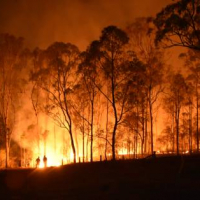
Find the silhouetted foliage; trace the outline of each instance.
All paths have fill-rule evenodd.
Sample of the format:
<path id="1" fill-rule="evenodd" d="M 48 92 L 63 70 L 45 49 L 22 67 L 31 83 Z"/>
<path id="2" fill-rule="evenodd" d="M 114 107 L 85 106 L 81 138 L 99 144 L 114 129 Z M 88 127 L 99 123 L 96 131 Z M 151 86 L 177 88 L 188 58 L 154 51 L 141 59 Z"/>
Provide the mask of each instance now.
<path id="1" fill-rule="evenodd" d="M 200 50 L 200 26 L 199 22 L 200 18 L 200 1 L 198 0 L 180 0 L 178 1 L 173 3 L 167 6 L 159 13 L 158 13 L 154 22 L 158 29 L 156 38 L 156 42 L 159 42 L 164 41 L 166 46 L 178 46 L 187 47 L 193 49 Z"/>

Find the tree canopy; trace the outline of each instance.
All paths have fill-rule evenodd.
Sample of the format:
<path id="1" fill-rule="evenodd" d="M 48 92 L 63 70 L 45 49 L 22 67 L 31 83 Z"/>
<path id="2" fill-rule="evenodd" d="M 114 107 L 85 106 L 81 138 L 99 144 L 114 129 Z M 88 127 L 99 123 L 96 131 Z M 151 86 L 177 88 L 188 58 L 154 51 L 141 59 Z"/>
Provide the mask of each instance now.
<path id="1" fill-rule="evenodd" d="M 178 46 L 187 47 L 193 49 L 200 50 L 200 22 L 199 24 L 200 18 L 200 1 L 198 0 L 180 0 L 166 6 L 162 11 L 158 13 L 154 21 L 154 22 L 158 29 L 156 37 L 156 42 L 163 42 L 165 46 L 169 47 L 172 46 Z"/>

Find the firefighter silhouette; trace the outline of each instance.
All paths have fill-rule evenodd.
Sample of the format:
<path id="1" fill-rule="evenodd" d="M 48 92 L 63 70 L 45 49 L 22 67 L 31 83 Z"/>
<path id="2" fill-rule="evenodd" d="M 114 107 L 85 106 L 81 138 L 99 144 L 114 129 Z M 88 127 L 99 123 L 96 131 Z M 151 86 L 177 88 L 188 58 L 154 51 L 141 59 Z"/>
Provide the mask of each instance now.
<path id="1" fill-rule="evenodd" d="M 47 167 L 47 157 L 44 155 L 43 159 L 44 167 Z"/>
<path id="2" fill-rule="evenodd" d="M 39 168 L 40 163 L 40 159 L 38 155 L 38 158 L 36 160 L 36 168 Z"/>

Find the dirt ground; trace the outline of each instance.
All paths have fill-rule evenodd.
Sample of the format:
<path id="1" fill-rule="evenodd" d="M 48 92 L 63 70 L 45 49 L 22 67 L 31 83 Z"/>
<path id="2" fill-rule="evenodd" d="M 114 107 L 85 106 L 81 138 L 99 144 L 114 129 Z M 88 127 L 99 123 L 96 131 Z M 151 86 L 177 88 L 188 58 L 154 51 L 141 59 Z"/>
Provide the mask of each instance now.
<path id="1" fill-rule="evenodd" d="M 51 200 L 60 200 L 64 199 L 71 200 L 79 199 L 84 200 L 122 200 L 152 200 L 161 200 L 170 199 L 174 200 L 181 199 L 200 199 L 200 155 L 194 155 L 192 156 L 181 156 L 153 158 L 138 160 L 107 161 L 90 163 L 80 163 L 57 167 L 52 167 L 44 169 L 14 169 L 0 170 L 0 200 L 12 199 L 17 200 L 25 199 L 32 200 L 42 200 L 46 199 Z"/>

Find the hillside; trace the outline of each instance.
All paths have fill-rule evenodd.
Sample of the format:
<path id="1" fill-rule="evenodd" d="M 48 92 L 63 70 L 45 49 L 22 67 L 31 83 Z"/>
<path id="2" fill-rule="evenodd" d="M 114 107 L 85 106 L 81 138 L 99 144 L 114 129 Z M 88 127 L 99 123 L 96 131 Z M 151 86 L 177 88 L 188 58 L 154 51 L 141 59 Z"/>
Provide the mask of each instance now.
<path id="1" fill-rule="evenodd" d="M 31 200 L 40 199 L 56 200 L 63 199 L 96 199 L 108 200 L 131 199 L 194 199 L 199 199 L 197 195 L 200 195 L 200 156 L 177 156 L 175 157 L 162 157 L 154 159 L 150 158 L 141 160 L 123 160 L 114 162 L 110 161 L 104 162 L 87 163 L 73 164 L 60 167 L 53 167 L 45 169 L 18 169 L 0 170 L 0 199 L 27 199 Z"/>

